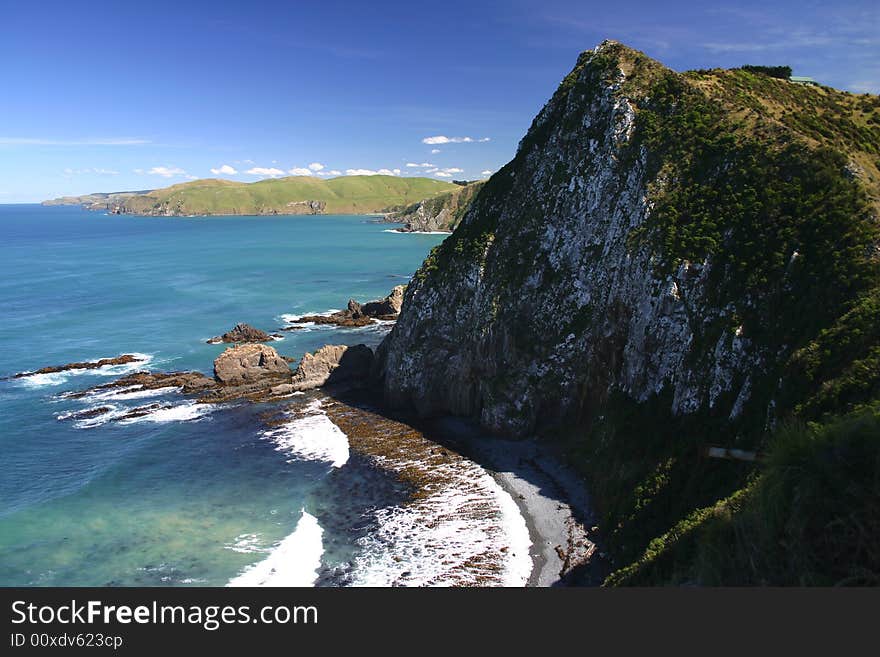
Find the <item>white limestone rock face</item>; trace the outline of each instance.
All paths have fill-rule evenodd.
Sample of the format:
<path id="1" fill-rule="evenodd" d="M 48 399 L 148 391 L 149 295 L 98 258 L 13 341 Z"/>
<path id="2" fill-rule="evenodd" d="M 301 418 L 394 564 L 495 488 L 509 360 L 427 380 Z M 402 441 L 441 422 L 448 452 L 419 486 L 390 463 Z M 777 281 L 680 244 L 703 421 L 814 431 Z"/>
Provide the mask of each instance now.
<path id="1" fill-rule="evenodd" d="M 721 405 L 725 414 L 738 415 L 749 399 L 750 383 L 746 376 L 764 357 L 731 329 L 709 350 L 695 348 L 695 337 L 704 325 L 726 315 L 727 309 L 711 307 L 708 282 L 713 262 L 684 263 L 671 274 L 661 274 L 649 249 L 627 244 L 632 230 L 643 224 L 652 211 L 649 188 L 663 182 L 648 179 L 646 148 L 631 145 L 636 119 L 634 105 L 621 89 L 626 78 L 622 68 L 608 79 L 589 60 L 606 54 L 616 46 L 605 42 L 579 65 L 580 84 L 560 89 L 537 116 L 513 160 L 487 183 L 439 254 L 428 261 L 407 289 L 402 314 L 377 354 L 386 402 L 394 406 L 413 406 L 424 415 L 449 413 L 479 417 L 486 429 L 520 436 L 560 422 L 581 422 L 614 391 L 640 402 L 664 391 L 671 393 L 670 412 L 681 415 Z"/>

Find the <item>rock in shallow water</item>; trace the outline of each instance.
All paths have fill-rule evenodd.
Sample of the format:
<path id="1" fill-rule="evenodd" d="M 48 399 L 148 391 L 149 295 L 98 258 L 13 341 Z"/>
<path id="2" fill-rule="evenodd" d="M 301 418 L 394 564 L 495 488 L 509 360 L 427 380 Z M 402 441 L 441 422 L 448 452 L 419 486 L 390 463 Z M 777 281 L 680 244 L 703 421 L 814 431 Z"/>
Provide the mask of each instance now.
<path id="1" fill-rule="evenodd" d="M 214 377 L 222 384 L 237 384 L 256 381 L 267 376 L 290 376 L 290 369 L 288 363 L 271 347 L 260 344 L 244 344 L 228 348 L 214 360 Z"/>
<path id="2" fill-rule="evenodd" d="M 327 345 L 318 350 L 314 354 L 306 353 L 292 378 L 291 391 L 304 390 L 341 383 L 365 383 L 369 376 L 373 360 L 373 352 L 369 347 L 360 344 L 349 347 L 342 345 Z"/>
<path id="3" fill-rule="evenodd" d="M 17 374 L 12 378 L 20 378 L 37 374 L 41 374 L 54 373 L 80 369 L 96 369 L 108 366 L 127 364 L 138 362 L 143 362 L 144 358 L 131 354 L 124 354 L 119 356 L 110 358 L 104 358 L 94 361 L 76 362 L 58 366 L 49 366 L 41 368 L 32 372 L 22 372 Z"/>
<path id="4" fill-rule="evenodd" d="M 226 343 L 252 343 L 267 342 L 275 339 L 273 336 L 261 330 L 244 323 L 238 323 L 233 329 L 219 336 L 214 337 L 207 341 L 209 344 Z"/>
<path id="5" fill-rule="evenodd" d="M 382 300 L 375 300 L 362 304 L 353 299 L 349 300 L 346 309 L 327 315 L 309 315 L 300 317 L 296 323 L 332 324 L 343 327 L 358 327 L 373 324 L 375 319 L 394 320 L 400 312 L 403 302 L 406 285 L 399 285 L 392 289 L 391 293 Z M 289 327 L 281 330 L 292 330 L 299 327 Z"/>

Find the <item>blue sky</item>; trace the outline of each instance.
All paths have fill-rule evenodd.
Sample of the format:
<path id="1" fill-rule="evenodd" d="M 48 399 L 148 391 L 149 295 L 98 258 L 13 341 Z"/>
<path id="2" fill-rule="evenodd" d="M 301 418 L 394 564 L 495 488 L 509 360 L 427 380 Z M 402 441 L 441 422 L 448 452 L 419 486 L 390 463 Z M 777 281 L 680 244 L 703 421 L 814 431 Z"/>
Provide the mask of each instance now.
<path id="1" fill-rule="evenodd" d="M 567 2 L 552 0 L 537 2 L 354 2 L 314 1 L 213 3 L 193 2 L 20 2 L 0 1 L 0 203 L 29 202 L 67 194 L 160 187 L 193 178 L 222 177 L 253 182 L 265 176 L 312 172 L 319 175 L 386 170 L 406 175 L 476 179 L 508 162 L 532 119 L 576 60 L 577 54 L 606 38 L 619 39 L 678 70 L 747 64 L 790 64 L 796 72 L 853 92 L 880 92 L 880 4 L 875 0 L 831 2 Z"/>

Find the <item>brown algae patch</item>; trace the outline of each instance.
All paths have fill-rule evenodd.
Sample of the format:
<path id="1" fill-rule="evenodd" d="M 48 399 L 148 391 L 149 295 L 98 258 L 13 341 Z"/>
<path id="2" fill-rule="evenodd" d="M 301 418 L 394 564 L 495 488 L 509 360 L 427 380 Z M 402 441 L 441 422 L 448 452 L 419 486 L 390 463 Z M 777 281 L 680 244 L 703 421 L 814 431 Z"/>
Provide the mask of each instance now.
<path id="1" fill-rule="evenodd" d="M 514 501 L 487 472 L 473 462 L 427 439 L 421 432 L 406 424 L 338 400 L 321 399 L 321 409 L 347 436 L 351 448 L 372 458 L 374 462 L 412 487 L 411 498 L 403 505 L 375 510 L 377 530 L 361 540 L 362 552 L 356 560 L 355 583 L 361 585 L 390 586 L 524 586 L 532 569 L 528 528 Z"/>

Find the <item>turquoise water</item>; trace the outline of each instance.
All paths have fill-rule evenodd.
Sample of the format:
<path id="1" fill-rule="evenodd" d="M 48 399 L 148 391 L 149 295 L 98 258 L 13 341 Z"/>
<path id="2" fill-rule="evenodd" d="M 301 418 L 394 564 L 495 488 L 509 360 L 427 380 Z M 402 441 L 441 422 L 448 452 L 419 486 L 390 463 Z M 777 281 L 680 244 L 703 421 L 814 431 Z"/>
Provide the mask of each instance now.
<path id="1" fill-rule="evenodd" d="M 345 584 L 363 532 L 365 511 L 401 498 L 401 488 L 353 452 L 343 475 L 324 460 L 294 457 L 266 438 L 259 415 L 267 408 L 247 404 L 197 410 L 172 394 L 145 399 L 73 400 L 62 393 L 103 383 L 135 367 L 120 367 L 0 381 L 0 585 L 223 585 L 268 555 L 275 545 L 296 531 L 305 512 L 318 520 L 324 533 L 318 584 Z M 242 321 L 271 332 L 284 324 L 281 317 L 343 308 L 348 299 L 378 299 L 409 278 L 441 235 L 396 235 L 365 217 L 341 216 L 169 218 L 107 216 L 73 207 L 0 206 L 0 252 L 5 274 L 0 284 L 4 339 L 0 357 L 0 377 L 44 367 L 129 353 L 144 354 L 150 370 L 211 370 L 212 361 L 225 346 L 204 343 Z M 284 333 L 286 339 L 271 344 L 282 354 L 296 358 L 326 343 L 377 344 L 387 328 L 345 329 L 322 328 Z M 73 421 L 64 415 L 102 403 L 127 408 L 158 401 L 174 405 L 173 413 L 156 413 L 137 423 Z"/>

